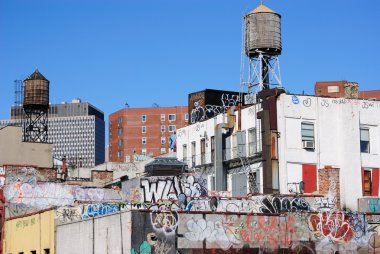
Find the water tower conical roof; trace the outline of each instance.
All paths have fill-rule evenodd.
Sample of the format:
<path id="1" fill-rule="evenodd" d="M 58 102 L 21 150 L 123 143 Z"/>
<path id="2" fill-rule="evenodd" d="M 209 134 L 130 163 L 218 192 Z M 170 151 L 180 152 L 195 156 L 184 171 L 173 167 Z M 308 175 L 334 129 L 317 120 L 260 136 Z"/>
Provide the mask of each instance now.
<path id="1" fill-rule="evenodd" d="M 25 80 L 44 80 L 48 81 L 39 71 L 37 68 L 36 69 L 32 74 L 28 76 Z"/>
<path id="2" fill-rule="evenodd" d="M 263 13 L 273 13 L 277 14 L 277 13 L 264 5 L 262 1 L 261 4 L 255 9 L 248 14 Z"/>

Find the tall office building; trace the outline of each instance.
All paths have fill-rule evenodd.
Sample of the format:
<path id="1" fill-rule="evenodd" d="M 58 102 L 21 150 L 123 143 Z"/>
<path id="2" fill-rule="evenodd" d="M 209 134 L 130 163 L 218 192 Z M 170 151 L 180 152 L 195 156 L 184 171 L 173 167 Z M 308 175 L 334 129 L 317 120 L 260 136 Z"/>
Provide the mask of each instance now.
<path id="1" fill-rule="evenodd" d="M 48 119 L 48 142 L 53 144 L 53 157 L 61 159 L 65 156 L 69 164 L 78 167 L 93 167 L 104 162 L 105 158 L 105 130 L 104 113 L 89 103 L 83 102 L 79 99 L 74 99 L 71 103 L 51 104 L 49 108 Z M 0 121 L 0 126 L 10 124 L 16 125 L 21 122 L 23 111 L 20 106 L 13 106 L 11 109 L 11 120 L 4 120 Z"/>
<path id="2" fill-rule="evenodd" d="M 151 157 L 163 154 L 168 153 L 170 148 L 170 142 L 172 142 L 176 129 L 181 128 L 187 125 L 189 120 L 188 106 L 175 106 L 171 107 L 130 108 L 124 108 L 109 115 L 109 161 L 116 162 L 120 162 L 142 160 L 147 156 Z"/>

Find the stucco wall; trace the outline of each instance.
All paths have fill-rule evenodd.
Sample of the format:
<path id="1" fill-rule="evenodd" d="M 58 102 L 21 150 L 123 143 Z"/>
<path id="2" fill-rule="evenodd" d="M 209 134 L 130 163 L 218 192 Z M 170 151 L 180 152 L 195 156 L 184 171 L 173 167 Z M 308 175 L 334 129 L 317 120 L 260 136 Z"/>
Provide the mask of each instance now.
<path id="1" fill-rule="evenodd" d="M 19 127 L 9 126 L 0 130 L 0 165 L 10 164 L 17 165 L 32 165 L 43 168 L 53 168 L 52 144 L 22 142 L 22 129 Z"/>

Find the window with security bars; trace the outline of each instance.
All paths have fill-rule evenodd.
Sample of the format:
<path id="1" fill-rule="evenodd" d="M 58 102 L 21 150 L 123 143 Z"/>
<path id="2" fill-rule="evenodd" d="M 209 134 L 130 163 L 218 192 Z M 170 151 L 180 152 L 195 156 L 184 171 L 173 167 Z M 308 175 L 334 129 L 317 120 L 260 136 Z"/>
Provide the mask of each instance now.
<path id="1" fill-rule="evenodd" d="M 302 122 L 301 124 L 301 128 L 302 142 L 306 141 L 310 141 L 314 142 L 314 124 L 309 122 Z"/>
<path id="2" fill-rule="evenodd" d="M 369 129 L 367 128 L 360 128 L 360 147 L 361 153 L 370 153 L 370 144 Z"/>

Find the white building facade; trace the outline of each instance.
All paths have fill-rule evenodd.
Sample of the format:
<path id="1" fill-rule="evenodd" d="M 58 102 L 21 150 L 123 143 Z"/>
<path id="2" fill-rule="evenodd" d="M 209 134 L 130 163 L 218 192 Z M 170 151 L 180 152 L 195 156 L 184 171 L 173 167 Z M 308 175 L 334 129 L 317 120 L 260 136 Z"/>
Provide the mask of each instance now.
<path id="1" fill-rule="evenodd" d="M 244 196 L 252 192 L 262 192 L 262 176 L 261 153 L 261 142 L 260 120 L 257 120 L 255 116 L 259 110 L 260 104 L 241 110 L 241 121 L 239 121 L 239 113 L 235 112 L 234 126 L 233 131 L 228 131 L 227 127 L 223 131 L 223 142 L 222 146 L 217 146 L 215 139 L 217 126 L 228 121 L 228 113 L 220 114 L 211 119 L 188 126 L 177 130 L 177 158 L 182 161 L 186 162 L 191 170 L 202 173 L 207 176 L 208 181 L 209 191 L 215 191 L 215 154 L 218 149 L 222 149 L 223 158 L 223 162 L 227 175 L 227 184 L 226 195 L 239 196 Z"/>
<path id="2" fill-rule="evenodd" d="M 323 176 L 319 169 L 337 169 L 338 177 L 329 180 L 330 184 L 327 188 L 331 192 L 340 193 L 340 197 L 331 197 L 340 200 L 341 207 L 357 210 L 358 200 L 364 196 L 379 196 L 379 177 L 380 157 L 379 153 L 380 121 L 380 102 L 363 100 L 339 98 L 330 98 L 307 96 L 301 96 L 282 94 L 277 98 L 277 119 L 280 136 L 278 140 L 280 193 L 289 193 L 292 187 L 292 183 L 297 183 L 301 181 L 305 182 L 305 192 L 321 192 L 322 185 L 321 180 Z"/>
<path id="3" fill-rule="evenodd" d="M 214 118 L 185 127 L 177 130 L 177 158 L 188 163 L 190 170 L 207 174 L 209 192 L 215 189 L 215 152 L 219 149 L 223 149 L 223 169 L 227 175 L 227 194 L 234 196 L 242 196 L 250 193 L 263 192 L 263 171 L 272 170 L 273 189 L 277 189 L 280 194 L 295 194 L 303 192 L 307 194 L 319 194 L 330 197 L 326 202 L 335 203 L 337 207 L 357 210 L 359 198 L 379 196 L 380 138 L 380 101 L 374 101 L 339 98 L 331 98 L 291 95 L 283 93 L 277 96 L 275 114 L 277 122 L 277 129 L 270 131 L 276 134 L 271 139 L 264 142 L 267 148 L 271 150 L 272 156 L 276 161 L 270 169 L 265 168 L 262 148 L 263 126 L 257 116 L 261 109 L 260 103 L 241 110 L 240 119 L 238 110 L 234 111 L 233 128 L 223 128 L 223 141 L 221 147 L 215 145 L 215 135 L 219 125 L 228 122 L 228 113 L 221 114 Z"/>

